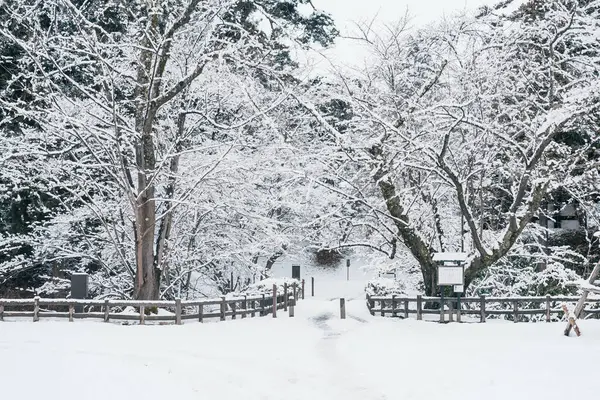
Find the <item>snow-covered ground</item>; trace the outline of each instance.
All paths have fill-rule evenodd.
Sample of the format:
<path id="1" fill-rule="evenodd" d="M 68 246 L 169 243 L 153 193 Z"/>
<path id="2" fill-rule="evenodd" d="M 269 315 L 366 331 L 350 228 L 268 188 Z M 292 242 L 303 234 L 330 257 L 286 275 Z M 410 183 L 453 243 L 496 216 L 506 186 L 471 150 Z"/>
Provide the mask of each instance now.
<path id="1" fill-rule="evenodd" d="M 581 321 L 583 336 L 566 338 L 562 334 L 563 324 L 492 322 L 484 324 L 439 324 L 430 322 L 372 317 L 367 313 L 362 292 L 365 280 L 343 280 L 333 272 L 328 279 L 321 275 L 317 281 L 316 297 L 299 302 L 294 319 L 281 311 L 276 319 L 269 317 L 201 324 L 194 321 L 182 326 L 128 326 L 82 321 L 5 322 L 0 324 L 0 375 L 2 379 L 1 397 L 5 399 L 86 400 L 154 399 L 311 400 L 428 400 L 438 398 L 449 400 L 494 400 L 597 398 L 596 365 L 600 355 L 600 322 Z M 339 320 L 339 293 L 348 298 L 348 320 Z"/>

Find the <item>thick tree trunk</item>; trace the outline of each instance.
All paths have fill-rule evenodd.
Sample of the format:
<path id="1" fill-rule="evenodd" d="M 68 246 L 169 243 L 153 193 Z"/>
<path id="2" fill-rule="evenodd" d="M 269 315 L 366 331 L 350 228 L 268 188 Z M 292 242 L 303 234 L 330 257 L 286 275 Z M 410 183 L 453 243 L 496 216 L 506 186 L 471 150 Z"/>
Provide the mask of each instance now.
<path id="1" fill-rule="evenodd" d="M 152 47 L 148 38 L 156 29 L 158 23 L 157 16 L 152 16 L 148 24 L 148 31 L 142 40 L 140 58 L 137 73 L 137 84 L 135 92 L 136 100 L 136 129 L 138 136 L 136 146 L 137 190 L 135 218 L 136 228 L 136 273 L 134 289 L 134 298 L 141 300 L 150 300 L 159 298 L 160 272 L 155 266 L 154 244 L 156 220 L 155 195 L 155 187 L 152 178 L 156 166 L 153 133 L 153 123 L 156 113 L 156 106 L 149 100 L 153 95 L 150 88 L 150 73 L 152 69 L 153 59 Z"/>
<path id="2" fill-rule="evenodd" d="M 156 216 L 154 196 L 154 188 L 150 187 L 138 195 L 137 213 L 136 217 L 137 233 L 136 237 L 137 239 L 136 247 L 137 253 L 137 269 L 135 287 L 135 298 L 143 300 L 157 299 L 159 297 L 160 271 L 155 267 L 154 246 L 154 233 L 156 220 Z M 141 186 L 146 182 L 145 175 L 138 180 Z"/>
<path id="3" fill-rule="evenodd" d="M 389 172 L 384 161 L 382 152 L 380 146 L 375 146 L 371 149 L 371 153 L 379 163 L 379 167 L 373 178 L 379 189 L 386 203 L 386 207 L 393 220 L 398 232 L 398 236 L 408 248 L 420 265 L 424 283 L 426 295 L 433 296 L 437 293 L 436 276 L 437 267 L 432 257 L 434 249 L 430 248 L 411 225 L 409 218 L 404 209 L 395 187 L 390 177 Z"/>

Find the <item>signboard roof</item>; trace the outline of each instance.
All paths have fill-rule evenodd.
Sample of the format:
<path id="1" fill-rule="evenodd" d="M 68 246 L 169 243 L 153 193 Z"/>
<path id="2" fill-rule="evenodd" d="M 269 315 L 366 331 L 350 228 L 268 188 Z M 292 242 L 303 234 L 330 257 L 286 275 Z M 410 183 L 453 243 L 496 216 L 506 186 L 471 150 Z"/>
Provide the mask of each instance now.
<path id="1" fill-rule="evenodd" d="M 468 254 L 466 253 L 462 253 L 458 252 L 454 253 L 450 252 L 439 252 L 433 254 L 433 261 L 466 261 Z"/>

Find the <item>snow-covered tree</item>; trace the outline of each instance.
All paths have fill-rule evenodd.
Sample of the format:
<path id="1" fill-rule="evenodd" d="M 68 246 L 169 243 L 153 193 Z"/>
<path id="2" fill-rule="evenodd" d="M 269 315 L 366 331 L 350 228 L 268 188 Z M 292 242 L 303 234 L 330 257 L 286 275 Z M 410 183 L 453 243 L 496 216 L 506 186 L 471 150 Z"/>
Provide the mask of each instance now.
<path id="1" fill-rule="evenodd" d="M 290 46 L 328 45 L 336 33 L 329 16 L 313 9 L 309 1 L 245 0 L 119 2 L 58 0 L 49 2 L 9 2 L 5 9 L 10 21 L 18 21 L 26 36 L 3 25 L 0 35 L 24 54 L 20 61 L 21 75 L 12 79 L 27 79 L 49 105 L 32 109 L 15 100 L 6 106 L 12 113 L 34 119 L 44 133 L 63 149 L 68 148 L 61 167 L 70 174 L 62 179 L 71 194 L 94 218 L 98 239 L 109 245 L 84 249 L 88 256 L 101 260 L 112 277 L 130 273 L 135 298 L 148 299 L 160 297 L 161 277 L 167 277 L 166 290 L 171 291 L 174 279 L 180 281 L 192 271 L 215 265 L 215 258 L 224 257 L 222 243 L 227 242 L 231 248 L 239 244 L 238 236 L 228 236 L 227 225 L 236 230 L 247 228 L 242 219 L 258 217 L 243 207 L 252 200 L 240 194 L 257 196 L 260 192 L 246 189 L 267 179 L 271 172 L 259 164 L 262 149 L 279 133 L 265 128 L 263 120 L 287 96 L 279 82 L 289 78 L 294 65 L 290 57 Z M 68 229 L 83 218 L 76 207 L 71 207 L 73 221 L 57 220 L 51 223 L 56 229 Z M 253 219 L 252 223 L 267 233 L 265 222 Z M 70 251 L 61 246 L 53 246 L 59 254 Z M 104 22 L 119 25 L 119 29 L 109 29 Z M 46 240 L 55 236 L 45 230 Z M 213 234 L 210 242 L 203 233 Z M 272 203 L 264 209 L 277 209 Z"/>
<path id="2" fill-rule="evenodd" d="M 305 96 L 302 100 L 338 143 L 331 148 L 330 177 L 322 182 L 340 195 L 346 205 L 359 210 L 360 218 L 348 218 L 349 233 L 338 246 L 359 245 L 377 249 L 395 259 L 398 249 L 404 248 L 420 266 L 427 294 L 436 294 L 436 267 L 432 257 L 434 252 L 466 250 L 469 254 L 466 285 L 510 254 L 531 222 L 538 215 L 543 200 L 553 188 L 575 178 L 576 170 L 589 163 L 588 153 L 598 142 L 597 118 L 599 107 L 598 69 L 600 44 L 594 35 L 598 30 L 598 3 L 554 0 L 543 2 L 544 13 L 531 14 L 536 2 L 529 2 L 515 13 L 503 14 L 500 9 L 477 18 L 459 17 L 413 33 L 406 32 L 402 24 L 387 37 L 377 37 L 365 29 L 364 36 L 373 50 L 376 61 L 362 75 L 352 79 L 341 75 L 339 86 L 344 89 L 343 99 L 351 104 L 355 117 L 344 134 L 327 122 Z M 571 131 L 587 132 L 584 146 L 570 147 L 559 141 L 561 135 Z M 313 93 L 317 99 L 328 93 Z"/>

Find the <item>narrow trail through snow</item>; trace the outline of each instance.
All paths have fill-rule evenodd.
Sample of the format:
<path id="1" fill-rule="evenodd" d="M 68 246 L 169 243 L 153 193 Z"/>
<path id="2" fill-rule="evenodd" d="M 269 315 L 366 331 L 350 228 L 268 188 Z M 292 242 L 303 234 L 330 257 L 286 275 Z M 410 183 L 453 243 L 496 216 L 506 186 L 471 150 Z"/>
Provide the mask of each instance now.
<path id="1" fill-rule="evenodd" d="M 352 363 L 347 362 L 347 357 L 339 347 L 340 339 L 351 330 L 361 329 L 371 317 L 366 308 L 364 288 L 368 276 L 364 274 L 356 268 L 351 270 L 352 280 L 347 280 L 345 267 L 340 270 L 321 274 L 316 271 L 311 271 L 316 275 L 315 284 L 315 297 L 307 298 L 298 304 L 299 317 L 307 319 L 312 325 L 320 330 L 322 334 L 321 340 L 316 343 L 316 352 L 320 359 L 326 363 L 328 385 L 337 389 L 335 399 L 386 400 L 390 398 L 381 392 L 376 383 L 367 379 L 367 365 L 358 368 Z M 340 314 L 340 298 L 344 298 L 346 302 L 346 320 L 342 322 Z M 307 287 L 306 292 L 310 294 L 311 290 Z"/>

